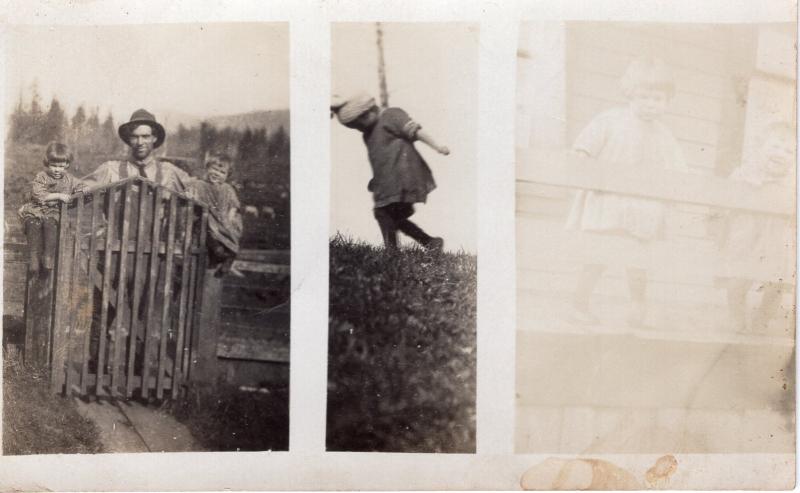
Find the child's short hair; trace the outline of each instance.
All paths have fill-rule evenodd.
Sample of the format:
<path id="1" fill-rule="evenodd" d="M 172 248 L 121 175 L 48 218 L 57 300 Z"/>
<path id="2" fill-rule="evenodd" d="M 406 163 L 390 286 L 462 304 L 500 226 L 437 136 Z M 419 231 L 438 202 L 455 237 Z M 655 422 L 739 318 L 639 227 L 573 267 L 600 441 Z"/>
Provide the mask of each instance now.
<path id="1" fill-rule="evenodd" d="M 59 142 L 52 142 L 48 144 L 45 153 L 45 157 L 42 163 L 46 166 L 53 162 L 64 162 L 71 163 L 73 159 L 73 154 L 67 145 Z"/>
<path id="2" fill-rule="evenodd" d="M 623 94 L 628 98 L 631 98 L 636 89 L 646 89 L 664 91 L 669 99 L 675 94 L 675 83 L 671 72 L 665 63 L 661 60 L 657 58 L 637 58 L 631 62 L 622 78 L 620 82 Z"/>
<path id="3" fill-rule="evenodd" d="M 221 166 L 225 167 L 229 169 L 232 167 L 233 159 L 229 154 L 222 152 L 216 152 L 209 155 L 205 162 L 205 168 L 208 169 L 212 167 L 216 167 Z"/>

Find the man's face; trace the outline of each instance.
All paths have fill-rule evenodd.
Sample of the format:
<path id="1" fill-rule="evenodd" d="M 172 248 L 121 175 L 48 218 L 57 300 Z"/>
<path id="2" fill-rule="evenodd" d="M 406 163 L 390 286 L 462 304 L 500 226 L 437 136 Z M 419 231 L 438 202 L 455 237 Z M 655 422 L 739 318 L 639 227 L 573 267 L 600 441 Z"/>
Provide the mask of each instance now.
<path id="1" fill-rule="evenodd" d="M 140 161 L 146 159 L 153 151 L 157 138 L 153 133 L 152 128 L 148 125 L 140 125 L 131 132 L 128 143 L 131 148 L 133 156 L 135 159 Z"/>

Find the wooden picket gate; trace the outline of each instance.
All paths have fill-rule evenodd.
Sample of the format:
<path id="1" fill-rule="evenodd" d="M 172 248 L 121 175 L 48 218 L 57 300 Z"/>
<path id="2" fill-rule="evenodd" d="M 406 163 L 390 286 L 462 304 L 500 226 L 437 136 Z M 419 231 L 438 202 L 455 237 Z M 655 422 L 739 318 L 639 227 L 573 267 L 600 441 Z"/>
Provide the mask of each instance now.
<path id="1" fill-rule="evenodd" d="M 205 241 L 208 211 L 197 202 L 137 176 L 78 195 L 61 207 L 56 267 L 52 272 L 30 277 L 26 299 L 26 362 L 48 366 L 53 391 L 71 394 L 132 398 L 136 390 L 142 398 L 176 397 L 194 369 L 198 340 L 197 328 L 205 317 L 202 302 L 207 260 Z"/>

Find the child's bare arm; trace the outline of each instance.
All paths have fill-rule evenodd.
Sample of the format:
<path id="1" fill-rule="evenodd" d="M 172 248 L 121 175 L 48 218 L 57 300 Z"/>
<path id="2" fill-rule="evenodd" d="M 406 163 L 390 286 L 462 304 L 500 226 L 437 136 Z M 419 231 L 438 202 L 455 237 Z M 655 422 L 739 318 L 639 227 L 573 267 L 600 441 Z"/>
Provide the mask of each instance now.
<path id="1" fill-rule="evenodd" d="M 432 137 L 423 130 L 419 129 L 416 134 L 417 139 L 430 147 L 439 153 L 447 156 L 450 152 L 449 148 L 446 146 L 439 145 Z"/>
<path id="2" fill-rule="evenodd" d="M 44 202 L 53 201 L 59 201 L 66 202 L 70 201 L 71 197 L 69 194 L 63 193 L 50 193 L 45 195 L 43 199 Z"/>

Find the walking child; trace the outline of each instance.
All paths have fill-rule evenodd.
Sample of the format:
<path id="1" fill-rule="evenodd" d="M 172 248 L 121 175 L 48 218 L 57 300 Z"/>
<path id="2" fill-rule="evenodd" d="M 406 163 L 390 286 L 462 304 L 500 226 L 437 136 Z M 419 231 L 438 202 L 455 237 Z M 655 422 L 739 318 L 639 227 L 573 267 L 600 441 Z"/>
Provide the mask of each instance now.
<path id="1" fill-rule="evenodd" d="M 771 320 L 775 318 L 783 295 L 791 290 L 791 275 L 794 270 L 793 259 L 795 240 L 793 224 L 790 217 L 731 210 L 726 214 L 720 244 L 725 262 L 721 276 L 725 283 L 730 322 L 734 331 L 743 332 L 749 329 L 759 332 L 766 331 Z M 758 156 L 753 163 L 740 166 L 730 176 L 731 180 L 747 183 L 757 190 L 771 185 L 790 190 L 795 182 L 792 170 L 795 160 L 795 130 L 790 124 L 782 122 L 769 124 L 762 136 Z M 736 274 L 736 265 L 754 261 L 763 262 L 758 272 L 767 274 L 766 279 L 760 279 L 761 300 L 748 325 L 747 295 L 756 281 Z"/>
<path id="2" fill-rule="evenodd" d="M 616 162 L 647 169 L 687 171 L 680 147 L 669 129 L 660 121 L 675 91 L 674 82 L 666 66 L 658 59 L 637 59 L 631 63 L 621 80 L 621 87 L 628 101 L 627 105 L 611 109 L 597 115 L 577 137 L 572 149 L 578 154 L 604 162 Z M 597 233 L 618 235 L 632 240 L 630 252 L 644 250 L 663 233 L 666 205 L 661 201 L 600 191 L 581 191 L 576 194 L 567 222 L 567 228 Z M 607 266 L 598 263 L 584 265 L 578 281 L 573 300 L 573 314 L 576 321 L 583 323 L 595 323 L 599 320 L 590 311 L 590 297 Z M 632 303 L 627 319 L 628 325 L 637 326 L 644 324 L 647 275 L 645 268 L 628 263 L 626 273 Z"/>
<path id="3" fill-rule="evenodd" d="M 72 194 L 86 191 L 86 185 L 67 171 L 74 157 L 67 145 L 59 142 L 52 142 L 47 146 L 43 163 L 45 170 L 38 172 L 31 183 L 30 200 L 19 209 L 18 214 L 23 224 L 29 247 L 30 262 L 29 267 L 31 273 L 36 274 L 42 269 L 51 270 L 54 266 L 60 214 L 60 202 L 68 202 Z"/>
<path id="4" fill-rule="evenodd" d="M 366 94 L 360 94 L 340 104 L 331 105 L 331 109 L 342 125 L 362 132 L 373 174 L 368 186 L 373 195 L 374 205 L 373 212 L 381 230 L 385 248 L 391 250 L 397 250 L 397 231 L 402 232 L 429 250 L 442 251 L 444 242 L 442 238 L 430 236 L 408 218 L 414 214 L 414 203 L 426 203 L 427 196 L 436 186 L 430 168 L 414 146 L 415 141 L 421 141 L 442 155 L 448 155 L 450 151 L 446 146 L 439 145 L 401 108 L 380 109 L 373 98 Z"/>
<path id="5" fill-rule="evenodd" d="M 212 266 L 218 265 L 218 275 L 224 275 L 228 273 L 243 277 L 242 273 L 233 267 L 233 263 L 239 251 L 239 244 L 243 229 L 243 224 L 240 212 L 240 203 L 235 190 L 227 181 L 232 165 L 232 158 L 226 154 L 219 153 L 210 155 L 205 164 L 206 170 L 205 180 L 196 180 L 190 187 L 189 194 L 208 207 L 209 213 L 207 242 Z"/>

